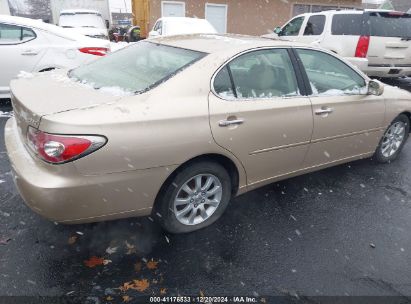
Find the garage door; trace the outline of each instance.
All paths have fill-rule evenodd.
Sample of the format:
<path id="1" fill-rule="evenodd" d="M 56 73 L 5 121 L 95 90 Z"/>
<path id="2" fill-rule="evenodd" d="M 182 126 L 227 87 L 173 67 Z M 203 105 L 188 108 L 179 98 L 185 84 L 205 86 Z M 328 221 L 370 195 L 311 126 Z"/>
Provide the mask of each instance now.
<path id="1" fill-rule="evenodd" d="M 185 3 L 183 2 L 169 1 L 162 1 L 162 17 L 185 17 Z"/>
<path id="2" fill-rule="evenodd" d="M 205 16 L 208 21 L 214 26 L 219 33 L 226 33 L 227 31 L 227 5 L 211 4 L 206 4 L 205 11 Z"/>

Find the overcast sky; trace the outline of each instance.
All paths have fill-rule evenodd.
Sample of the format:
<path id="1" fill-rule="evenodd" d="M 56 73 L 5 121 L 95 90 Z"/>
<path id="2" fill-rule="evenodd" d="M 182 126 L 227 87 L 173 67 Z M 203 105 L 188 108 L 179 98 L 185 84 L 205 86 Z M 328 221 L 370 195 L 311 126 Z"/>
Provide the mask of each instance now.
<path id="1" fill-rule="evenodd" d="M 131 0 L 109 0 L 110 8 L 111 11 L 114 12 L 120 12 L 121 9 L 121 12 L 126 12 L 131 13 Z"/>

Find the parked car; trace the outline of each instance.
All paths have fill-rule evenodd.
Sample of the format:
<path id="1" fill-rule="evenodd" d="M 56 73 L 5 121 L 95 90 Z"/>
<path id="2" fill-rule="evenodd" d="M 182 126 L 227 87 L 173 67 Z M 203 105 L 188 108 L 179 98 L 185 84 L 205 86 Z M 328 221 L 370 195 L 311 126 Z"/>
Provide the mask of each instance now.
<path id="1" fill-rule="evenodd" d="M 92 38 L 105 39 L 109 39 L 108 29 L 109 27 L 109 21 L 107 20 L 105 21 L 102 16 L 98 11 L 85 9 L 73 9 L 69 10 L 61 10 L 59 17 L 58 25 L 72 32 L 78 33 Z"/>
<path id="2" fill-rule="evenodd" d="M 151 38 L 161 36 L 166 36 L 187 34 L 206 33 L 217 33 L 216 29 L 205 19 L 194 18 L 182 17 L 165 17 L 158 19 L 150 33 L 148 38 Z"/>
<path id="3" fill-rule="evenodd" d="M 282 27 L 275 30 L 279 38 L 306 43 L 313 43 L 331 51 L 343 57 L 356 65 L 369 76 L 378 77 L 395 77 L 411 75 L 411 14 L 400 12 L 384 10 L 335 10 L 316 13 L 309 13 L 296 16 Z"/>
<path id="4" fill-rule="evenodd" d="M 41 21 L 18 17 L 6 16 L 2 15 L 0 18 L 0 64 L 1 68 L 0 79 L 0 98 L 10 98 L 9 81 L 16 76 L 20 71 L 33 72 L 40 72 L 58 68 L 72 68 L 106 54 L 110 49 L 109 41 L 88 38 L 82 35 L 69 33 L 56 26 L 44 23 Z"/>
<path id="5" fill-rule="evenodd" d="M 279 180 L 362 158 L 372 157 L 381 162 L 390 162 L 398 156 L 410 132 L 411 94 L 371 79 L 333 53 L 322 49 L 291 42 L 241 36 L 199 34 L 152 39 L 141 41 L 100 59 L 72 70 L 42 73 L 33 78 L 13 80 L 11 84 L 13 94 L 14 118 L 9 119 L 5 128 L 5 140 L 15 182 L 25 202 L 36 212 L 54 221 L 66 223 L 94 222 L 128 217 L 150 215 L 159 220 L 167 231 L 175 233 L 189 232 L 210 225 L 222 215 L 232 197 Z"/>

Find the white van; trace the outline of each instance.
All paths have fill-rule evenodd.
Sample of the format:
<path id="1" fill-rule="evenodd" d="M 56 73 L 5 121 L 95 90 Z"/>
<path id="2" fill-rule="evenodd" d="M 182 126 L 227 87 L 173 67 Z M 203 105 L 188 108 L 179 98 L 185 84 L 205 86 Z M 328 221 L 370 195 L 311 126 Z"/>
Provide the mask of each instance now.
<path id="1" fill-rule="evenodd" d="M 99 11 L 84 9 L 73 9 L 69 10 L 61 10 L 59 17 L 58 25 L 70 31 L 82 34 L 91 38 L 108 39 L 108 28 L 109 26 L 108 21 L 105 21 Z"/>
<path id="2" fill-rule="evenodd" d="M 388 77 L 411 76 L 411 14 L 401 12 L 385 10 L 333 10 L 299 15 L 293 18 L 282 27 L 278 27 L 274 31 L 278 37 L 282 39 L 315 44 L 338 54 L 357 66 L 364 72 L 370 76 L 377 77 Z"/>
<path id="3" fill-rule="evenodd" d="M 205 19 L 182 17 L 164 17 L 159 19 L 158 19 L 149 35 L 149 39 L 150 38 L 161 36 L 165 36 L 187 34 L 194 34 L 198 33 L 209 34 L 217 34 L 217 31 L 210 22 Z"/>

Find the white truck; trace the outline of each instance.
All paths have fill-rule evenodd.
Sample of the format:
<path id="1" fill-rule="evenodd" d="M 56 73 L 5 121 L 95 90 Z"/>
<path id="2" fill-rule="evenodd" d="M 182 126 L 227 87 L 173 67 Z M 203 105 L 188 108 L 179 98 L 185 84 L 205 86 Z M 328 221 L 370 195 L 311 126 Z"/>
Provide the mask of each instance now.
<path id="1" fill-rule="evenodd" d="M 50 0 L 53 22 L 58 25 L 63 27 L 71 31 L 83 34 L 90 37 L 97 38 L 108 39 L 108 29 L 111 24 L 111 17 L 108 0 Z"/>
<path id="2" fill-rule="evenodd" d="M 10 15 L 10 10 L 9 5 L 7 0 L 5 1 L 0 1 L 0 15 Z"/>

